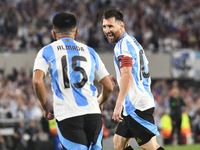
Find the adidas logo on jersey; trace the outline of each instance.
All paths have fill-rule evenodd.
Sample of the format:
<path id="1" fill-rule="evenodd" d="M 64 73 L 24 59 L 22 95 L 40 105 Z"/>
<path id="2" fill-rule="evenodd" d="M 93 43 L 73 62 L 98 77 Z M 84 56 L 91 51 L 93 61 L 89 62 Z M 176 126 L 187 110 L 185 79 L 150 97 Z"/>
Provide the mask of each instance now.
<path id="1" fill-rule="evenodd" d="M 143 141 L 137 137 L 136 141 L 138 142 L 136 143 L 139 143 Z"/>

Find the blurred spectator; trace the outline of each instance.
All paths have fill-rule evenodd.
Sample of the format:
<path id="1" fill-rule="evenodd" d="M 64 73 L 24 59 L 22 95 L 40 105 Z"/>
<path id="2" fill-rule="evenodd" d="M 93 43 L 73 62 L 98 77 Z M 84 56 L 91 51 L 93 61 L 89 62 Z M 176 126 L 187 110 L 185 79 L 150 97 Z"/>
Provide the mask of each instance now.
<path id="1" fill-rule="evenodd" d="M 181 138 L 182 136 L 181 140 L 181 144 L 189 144 L 193 143 L 193 140 L 189 140 L 188 138 L 192 139 L 191 136 L 192 138 L 191 129 L 190 120 L 188 114 L 187 115 L 186 111 L 182 113 L 182 117 L 181 128 Z"/>
<path id="2" fill-rule="evenodd" d="M 11 108 L 9 106 L 7 101 L 4 102 L 2 107 L 0 107 L 0 117 L 1 119 L 12 118 L 11 112 Z"/>
<path id="3" fill-rule="evenodd" d="M 36 150 L 36 144 L 35 144 L 38 137 L 39 129 L 36 125 L 36 124 L 32 119 L 30 122 L 29 120 L 29 124 L 28 127 L 25 132 L 26 133 L 27 133 L 29 137 L 28 140 L 28 145 L 27 146 L 29 150 Z"/>
<path id="4" fill-rule="evenodd" d="M 12 150 L 25 150 L 25 145 L 24 141 L 23 136 L 25 132 L 25 126 L 23 121 L 21 121 L 15 126 L 14 130 L 13 139 L 13 146 Z"/>
<path id="5" fill-rule="evenodd" d="M 35 101 L 34 100 L 30 100 L 29 102 L 28 100 L 27 106 L 24 111 L 25 113 L 25 118 L 29 120 L 40 120 L 42 118 L 43 114 L 44 113 L 40 110 L 42 109 L 37 106 L 39 105 L 35 105 Z"/>
<path id="6" fill-rule="evenodd" d="M 181 136 L 181 130 L 182 114 L 182 106 L 185 106 L 185 104 L 183 100 L 180 96 L 180 92 L 178 88 L 179 87 L 173 87 L 171 91 L 171 97 L 169 98 L 170 108 L 171 108 L 170 112 L 170 116 L 172 120 L 172 128 L 171 141 L 171 145 L 173 141 L 173 137 L 175 133 L 177 133 L 178 139 L 178 144 L 182 144 L 181 139 L 182 141 Z"/>
<path id="7" fill-rule="evenodd" d="M 24 109 L 23 108 L 23 104 L 19 104 L 18 107 L 16 117 L 17 118 L 21 120 L 24 120 L 25 118 Z"/>
<path id="8" fill-rule="evenodd" d="M 200 143 L 200 110 L 199 110 L 196 115 L 195 118 L 194 123 L 192 128 L 193 130 L 195 143 Z"/>
<path id="9" fill-rule="evenodd" d="M 168 145 L 171 144 L 170 138 L 172 131 L 172 122 L 171 117 L 167 114 L 163 113 L 162 117 L 161 118 L 161 124 L 160 129 L 161 129 L 160 131 L 161 135 L 163 138 L 164 145 Z"/>
<path id="10" fill-rule="evenodd" d="M 6 148 L 6 144 L 4 139 L 1 134 L 0 132 L 0 149 L 3 150 L 9 150 Z"/>
<path id="11" fill-rule="evenodd" d="M 17 96 L 13 95 L 12 94 L 10 103 L 11 107 L 11 110 L 12 118 L 16 118 L 17 116 L 18 104 L 18 100 Z"/>

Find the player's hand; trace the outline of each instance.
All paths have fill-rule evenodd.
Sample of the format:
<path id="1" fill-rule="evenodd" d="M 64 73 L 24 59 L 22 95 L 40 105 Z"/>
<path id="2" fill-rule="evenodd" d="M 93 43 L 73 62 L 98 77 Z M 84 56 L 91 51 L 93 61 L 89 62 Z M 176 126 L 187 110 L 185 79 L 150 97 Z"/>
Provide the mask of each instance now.
<path id="1" fill-rule="evenodd" d="M 54 114 L 53 114 L 50 112 L 46 113 L 48 112 L 44 111 L 44 116 L 47 120 L 51 120 L 54 119 Z"/>
<path id="2" fill-rule="evenodd" d="M 119 123 L 122 122 L 123 118 L 122 116 L 121 118 L 122 106 L 119 107 L 115 107 L 112 118 L 113 120 Z"/>
<path id="3" fill-rule="evenodd" d="M 109 76 L 112 82 L 113 86 L 113 87 L 118 86 L 118 84 L 115 76 L 113 75 L 111 75 Z"/>
<path id="4" fill-rule="evenodd" d="M 103 104 L 99 105 L 101 112 L 102 114 L 103 108 Z"/>
<path id="5" fill-rule="evenodd" d="M 44 116 L 47 120 L 51 120 L 54 119 L 53 106 L 47 103 L 46 110 L 44 110 Z"/>

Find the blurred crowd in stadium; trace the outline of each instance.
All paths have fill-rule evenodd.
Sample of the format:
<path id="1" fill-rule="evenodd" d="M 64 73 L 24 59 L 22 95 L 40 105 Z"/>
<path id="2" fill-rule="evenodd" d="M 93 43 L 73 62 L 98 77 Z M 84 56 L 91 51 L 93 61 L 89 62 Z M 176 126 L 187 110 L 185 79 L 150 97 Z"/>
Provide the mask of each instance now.
<path id="1" fill-rule="evenodd" d="M 178 48 L 192 48 L 198 50 L 200 49 L 200 36 L 199 32 L 200 22 L 200 12 L 199 8 L 200 4 L 199 0 L 178 0 L 174 1 L 170 0 L 130 0 L 128 1 L 122 0 L 46 0 L 1 0 L 0 7 L 0 42 L 1 52 L 7 51 L 12 52 L 25 50 L 29 52 L 34 50 L 37 51 L 43 46 L 53 41 L 51 34 L 52 27 L 51 22 L 52 17 L 59 11 L 68 11 L 73 13 L 77 16 L 78 22 L 78 27 L 80 30 L 77 40 L 87 44 L 97 49 L 103 49 L 107 51 L 113 51 L 109 49 L 110 45 L 104 36 L 102 30 L 102 12 L 108 8 L 119 7 L 122 11 L 124 15 L 124 20 L 127 32 L 131 35 L 135 36 L 144 48 L 146 50 L 153 52 L 170 52 Z"/>
<path id="2" fill-rule="evenodd" d="M 0 52 L 36 52 L 44 46 L 53 41 L 51 33 L 52 28 L 51 23 L 52 16 L 61 11 L 68 11 L 73 12 L 77 16 L 80 32 L 77 40 L 87 44 L 99 51 L 104 50 L 113 52 L 112 45 L 108 43 L 102 31 L 102 12 L 108 8 L 119 7 L 122 11 L 124 15 L 124 20 L 127 32 L 137 38 L 146 51 L 153 52 L 164 52 L 168 53 L 179 48 L 191 48 L 195 50 L 200 50 L 200 36 L 199 32 L 200 22 L 200 0 L 162 0 L 158 1 L 154 0 L 132 0 L 128 1 L 122 0 L 35 0 L 1 0 L 0 5 Z M 28 138 L 18 135 L 26 133 L 29 134 L 29 142 L 18 145 L 21 150 L 23 150 L 23 145 L 33 144 L 37 138 L 44 142 L 46 137 L 44 133 L 49 133 L 49 131 L 45 131 L 48 126 L 43 117 L 41 106 L 34 93 L 32 85 L 32 73 L 28 74 L 22 69 L 20 70 L 13 69 L 11 75 L 5 76 L 3 68 L 0 72 L 0 124 L 6 119 L 17 119 L 24 120 L 25 124 L 16 126 L 15 133 L 11 138 L 12 142 L 11 146 L 5 141 L 11 141 L 0 135 L 0 145 L 3 150 L 16 148 L 15 144 Z M 152 91 L 155 98 L 156 105 L 154 114 L 156 123 L 161 130 L 161 119 L 163 115 L 168 114 L 169 116 L 171 110 L 169 101 L 174 87 L 178 87 L 180 94 L 185 104 L 181 110 L 189 116 L 190 125 L 191 131 L 194 136 L 194 142 L 200 142 L 200 88 L 194 83 L 184 82 L 172 80 L 154 80 L 152 84 Z M 112 121 L 112 114 L 118 92 L 117 86 L 109 99 L 105 104 L 103 109 L 104 137 L 105 138 L 114 134 L 116 123 Z M 48 96 L 48 100 L 52 100 L 51 85 L 46 84 Z M 101 86 L 95 82 L 99 92 L 101 91 Z M 50 80 L 48 77 L 46 80 Z"/>

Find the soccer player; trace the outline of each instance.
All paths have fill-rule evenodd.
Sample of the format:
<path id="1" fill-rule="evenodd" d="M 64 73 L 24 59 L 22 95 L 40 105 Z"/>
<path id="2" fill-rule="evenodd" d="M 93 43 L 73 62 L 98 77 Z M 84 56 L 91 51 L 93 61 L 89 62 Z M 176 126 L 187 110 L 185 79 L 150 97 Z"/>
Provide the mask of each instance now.
<path id="1" fill-rule="evenodd" d="M 113 86 L 108 73 L 103 63 L 97 53 L 90 47 L 74 40 L 77 36 L 79 31 L 76 25 L 76 18 L 72 13 L 60 12 L 53 17 L 53 29 L 52 33 L 54 38 L 56 41 L 42 48 L 38 53 L 34 63 L 33 84 L 36 94 L 41 103 L 44 113 L 44 117 L 48 119 L 53 119 L 55 115 L 57 125 L 58 135 L 64 150 L 86 150 L 90 147 L 94 150 L 102 150 L 102 134 L 102 124 L 100 107 L 108 98 L 113 90 Z M 53 107 L 47 100 L 44 79 L 47 73 L 48 71 L 51 77 L 53 93 Z M 94 78 L 102 84 L 102 93 L 97 99 L 97 89 L 93 84 Z"/>
<path id="2" fill-rule="evenodd" d="M 144 51 L 142 47 L 135 38 L 127 34 L 125 30 L 123 19 L 123 15 L 119 9 L 109 9 L 103 13 L 103 21 L 102 25 L 103 31 L 105 35 L 110 43 L 115 43 L 114 54 L 114 63 L 116 72 L 117 80 L 119 87 L 120 91 L 117 99 L 112 118 L 119 123 L 116 130 L 113 141 L 114 143 L 114 148 L 117 150 L 134 150 L 130 145 L 130 139 L 134 137 L 140 147 L 144 150 L 164 150 L 159 145 L 156 140 L 156 135 L 159 135 L 158 129 L 154 124 L 153 112 L 155 106 L 153 97 L 150 89 L 150 85 L 151 81 L 149 72 L 148 67 L 148 61 L 145 55 Z M 123 116 L 121 114 L 123 108 Z"/>

